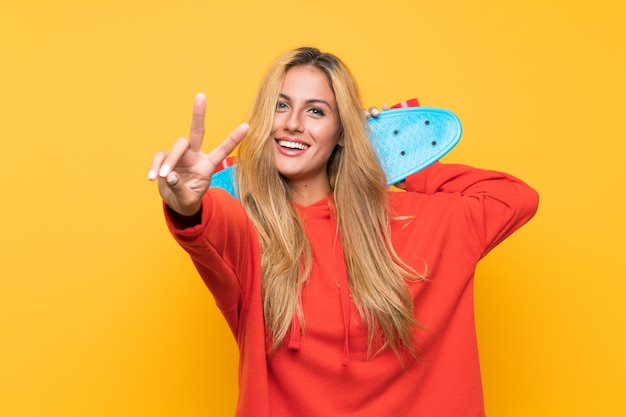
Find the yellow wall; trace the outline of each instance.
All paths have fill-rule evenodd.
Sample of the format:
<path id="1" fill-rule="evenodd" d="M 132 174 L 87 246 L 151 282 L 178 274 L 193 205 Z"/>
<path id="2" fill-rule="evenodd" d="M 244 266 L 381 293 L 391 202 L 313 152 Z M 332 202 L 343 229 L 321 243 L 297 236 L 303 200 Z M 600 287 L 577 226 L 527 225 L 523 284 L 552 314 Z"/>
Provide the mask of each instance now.
<path id="1" fill-rule="evenodd" d="M 449 108 L 460 116 L 465 130 L 460 145 L 444 159 L 512 172 L 535 186 L 543 197 L 537 218 L 492 253 L 478 268 L 477 311 L 487 410 L 490 416 L 617 416 L 626 413 L 623 397 L 626 381 L 626 273 L 624 203 L 626 177 L 624 119 L 626 57 L 624 1 L 504 0 L 290 1 L 180 1 L 112 0 L 108 2 L 7 0 L 0 9 L 0 236 L 0 416 L 229 416 L 236 400 L 236 346 L 189 261 L 165 231 L 157 190 L 145 177 L 153 151 L 168 147 L 178 135 L 186 135 L 194 93 L 205 90 L 209 98 L 208 150 L 243 119 L 261 74 L 278 52 L 307 43 L 335 52 L 348 63 L 359 80 L 367 104 L 391 103 L 417 95 L 423 105 Z"/>

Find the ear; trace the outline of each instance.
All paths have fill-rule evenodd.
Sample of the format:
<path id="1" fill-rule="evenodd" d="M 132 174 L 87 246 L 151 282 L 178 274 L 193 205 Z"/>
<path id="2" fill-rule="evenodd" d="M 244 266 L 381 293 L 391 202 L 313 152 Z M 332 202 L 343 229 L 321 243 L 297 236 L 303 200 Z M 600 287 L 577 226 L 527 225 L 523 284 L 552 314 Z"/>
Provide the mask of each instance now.
<path id="1" fill-rule="evenodd" d="M 343 147 L 345 143 L 344 136 L 344 132 L 343 127 L 340 127 L 338 134 L 338 139 L 337 146 L 342 147 Z"/>

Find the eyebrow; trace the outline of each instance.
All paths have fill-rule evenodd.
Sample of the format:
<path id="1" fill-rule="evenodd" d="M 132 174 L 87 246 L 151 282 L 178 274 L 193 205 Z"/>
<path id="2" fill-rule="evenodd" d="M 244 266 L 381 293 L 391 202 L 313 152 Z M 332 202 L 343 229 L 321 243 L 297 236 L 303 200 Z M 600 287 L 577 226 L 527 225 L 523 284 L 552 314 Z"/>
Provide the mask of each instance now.
<path id="1" fill-rule="evenodd" d="M 328 102 L 324 100 L 320 99 L 310 99 L 305 101 L 306 104 L 324 104 L 330 108 L 332 110 L 334 110 L 333 106 Z M 290 97 L 280 92 L 279 97 L 286 100 L 291 101 Z"/>

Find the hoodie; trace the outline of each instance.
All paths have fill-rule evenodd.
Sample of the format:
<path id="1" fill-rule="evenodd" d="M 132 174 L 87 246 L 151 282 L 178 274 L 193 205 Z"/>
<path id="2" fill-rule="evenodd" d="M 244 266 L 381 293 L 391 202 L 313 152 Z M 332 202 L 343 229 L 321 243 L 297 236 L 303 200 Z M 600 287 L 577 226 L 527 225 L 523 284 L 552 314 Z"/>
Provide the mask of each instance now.
<path id="1" fill-rule="evenodd" d="M 239 346 L 239 396 L 236 417 L 380 416 L 479 417 L 485 416 L 474 318 L 473 285 L 475 267 L 480 259 L 533 216 L 538 204 L 538 194 L 523 182 L 507 174 L 471 168 L 466 166 L 436 163 L 406 179 L 406 192 L 389 192 L 391 238 L 395 250 L 402 260 L 418 272 L 426 272 L 427 279 L 407 283 L 415 308 L 416 321 L 421 325 L 415 332 L 417 359 L 400 360 L 389 348 L 372 357 L 368 355 L 367 331 L 351 298 L 341 242 L 327 197 L 307 207 L 296 205 L 312 249 L 313 261 L 311 275 L 301 294 L 304 325 L 295 320 L 283 345 L 276 352 L 269 352 L 264 327 L 261 292 L 260 250 L 256 232 L 240 203 L 222 190 L 210 189 L 204 197 L 200 220 L 191 226 L 166 207 L 167 224 L 174 237 L 189 254 L 203 280 L 212 293 Z"/>

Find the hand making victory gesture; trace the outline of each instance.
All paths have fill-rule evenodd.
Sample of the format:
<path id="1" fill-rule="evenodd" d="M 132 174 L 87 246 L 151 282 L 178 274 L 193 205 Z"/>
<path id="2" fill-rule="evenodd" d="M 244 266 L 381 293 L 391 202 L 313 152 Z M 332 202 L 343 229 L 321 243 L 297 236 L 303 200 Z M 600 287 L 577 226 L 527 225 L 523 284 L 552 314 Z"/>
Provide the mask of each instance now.
<path id="1" fill-rule="evenodd" d="M 206 154 L 201 151 L 204 132 L 204 123 L 206 104 L 206 96 L 200 92 L 195 98 L 189 140 L 183 137 L 179 138 L 169 151 L 159 151 L 154 155 L 148 176 L 149 180 L 153 181 L 158 179 L 158 188 L 163 201 L 172 209 L 180 214 L 189 216 L 198 212 L 201 206 L 201 200 L 210 185 L 211 178 L 220 164 L 236 147 L 246 135 L 249 127 L 245 122 L 232 131 L 228 137 L 210 153 Z"/>

